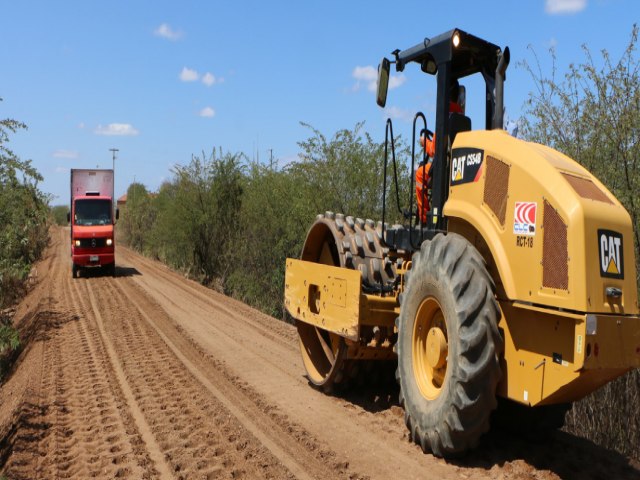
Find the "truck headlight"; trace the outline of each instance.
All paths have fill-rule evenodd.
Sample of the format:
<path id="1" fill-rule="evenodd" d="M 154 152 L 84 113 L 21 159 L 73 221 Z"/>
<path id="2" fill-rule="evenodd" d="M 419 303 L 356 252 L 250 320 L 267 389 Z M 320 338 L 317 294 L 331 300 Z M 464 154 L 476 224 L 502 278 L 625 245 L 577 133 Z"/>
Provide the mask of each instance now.
<path id="1" fill-rule="evenodd" d="M 113 243 L 111 238 L 108 238 L 106 241 L 106 245 L 109 246 L 113 245 L 111 244 Z"/>
<path id="2" fill-rule="evenodd" d="M 75 240 L 75 242 L 74 242 L 76 247 L 80 247 L 81 242 L 79 241 L 81 240 Z"/>

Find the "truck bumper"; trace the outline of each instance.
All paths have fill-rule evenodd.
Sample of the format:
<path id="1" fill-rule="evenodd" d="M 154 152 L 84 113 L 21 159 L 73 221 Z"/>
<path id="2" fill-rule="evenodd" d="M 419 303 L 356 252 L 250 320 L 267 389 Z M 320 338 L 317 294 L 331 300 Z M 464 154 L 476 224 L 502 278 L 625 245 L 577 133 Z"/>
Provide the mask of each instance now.
<path id="1" fill-rule="evenodd" d="M 72 255 L 72 260 L 75 265 L 85 268 L 86 267 L 100 267 L 112 264 L 115 262 L 115 253 L 97 253 L 95 254 L 88 254 Z"/>

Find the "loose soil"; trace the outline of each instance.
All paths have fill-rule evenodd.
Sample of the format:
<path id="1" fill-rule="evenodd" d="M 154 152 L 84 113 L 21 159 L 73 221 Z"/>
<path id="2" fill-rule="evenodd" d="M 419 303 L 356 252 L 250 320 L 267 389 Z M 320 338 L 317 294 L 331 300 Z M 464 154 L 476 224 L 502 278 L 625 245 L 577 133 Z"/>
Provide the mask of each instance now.
<path id="1" fill-rule="evenodd" d="M 305 378 L 295 328 L 182 277 L 159 264 L 118 245 L 116 278 L 91 274 L 72 280 L 68 247 L 68 230 L 55 228 L 45 259 L 38 264 L 34 288 L 16 310 L 14 320 L 21 333 L 23 351 L 0 389 L 0 474 L 9 479 L 63 478 L 202 479 L 489 479 L 640 479 L 640 465 L 604 447 L 559 431 L 546 443 L 532 443 L 500 431 L 489 432 L 478 449 L 458 461 L 446 461 L 424 453 L 408 439 L 396 385 L 372 370 L 369 375 L 373 381 L 346 393 L 327 395 L 311 387 Z"/>

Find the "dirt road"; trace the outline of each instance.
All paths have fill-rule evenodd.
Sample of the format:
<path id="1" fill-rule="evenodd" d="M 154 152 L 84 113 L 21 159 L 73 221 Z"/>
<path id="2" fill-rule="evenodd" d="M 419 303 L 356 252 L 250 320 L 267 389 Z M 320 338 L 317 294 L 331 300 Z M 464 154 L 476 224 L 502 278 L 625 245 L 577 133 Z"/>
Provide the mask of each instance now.
<path id="1" fill-rule="evenodd" d="M 0 472 L 9 479 L 62 478 L 137 478 L 408 479 L 471 479 L 640 478 L 640 466 L 611 451 L 560 432 L 546 444 L 531 444 L 497 431 L 487 436 L 479 449 L 463 459 L 452 463 L 427 455 L 409 441 L 397 399 L 397 387 L 388 382 L 341 396 L 328 396 L 310 387 L 304 376 L 294 328 L 188 280 L 160 265 L 119 246 L 117 253 L 117 277 L 71 278 L 67 243 L 69 231 L 55 229 L 47 256 L 38 266 L 35 287 L 15 313 L 25 347 L 11 375 L 0 389 Z"/>

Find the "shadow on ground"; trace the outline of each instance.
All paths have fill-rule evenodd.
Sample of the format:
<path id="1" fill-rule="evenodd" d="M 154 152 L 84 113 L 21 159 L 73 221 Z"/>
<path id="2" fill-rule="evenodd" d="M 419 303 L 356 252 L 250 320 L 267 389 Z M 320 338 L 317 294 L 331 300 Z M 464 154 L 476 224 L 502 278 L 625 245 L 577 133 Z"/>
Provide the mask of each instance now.
<path id="1" fill-rule="evenodd" d="M 101 268 L 95 267 L 90 268 L 84 268 L 80 270 L 80 278 L 110 277 L 111 276 L 108 270 Z M 142 275 L 136 268 L 130 267 L 120 266 L 116 265 L 115 270 L 114 277 L 129 277 L 137 275 Z"/>
<path id="2" fill-rule="evenodd" d="M 531 473 L 527 465 L 548 473 L 550 478 L 543 474 L 538 478 L 584 479 L 589 480 L 640 479 L 640 463 L 633 461 L 613 450 L 574 435 L 560 431 L 554 431 L 543 440 L 539 439 L 535 440 L 493 426 L 490 432 L 483 436 L 478 447 L 460 458 L 446 461 L 461 468 L 483 469 L 489 472 L 498 466 L 501 470 L 495 474 L 502 478 L 530 478 Z M 365 367 L 350 379 L 344 388 L 335 388 L 330 394 L 347 401 L 371 413 L 391 411 L 399 417 L 399 421 L 403 422 L 403 411 L 399 405 L 399 388 L 395 379 L 395 363 L 380 368 L 380 364 Z"/>
<path id="3" fill-rule="evenodd" d="M 115 273 L 115 277 L 129 277 L 138 275 L 142 275 L 137 269 L 132 267 L 128 267 L 116 266 Z"/>

